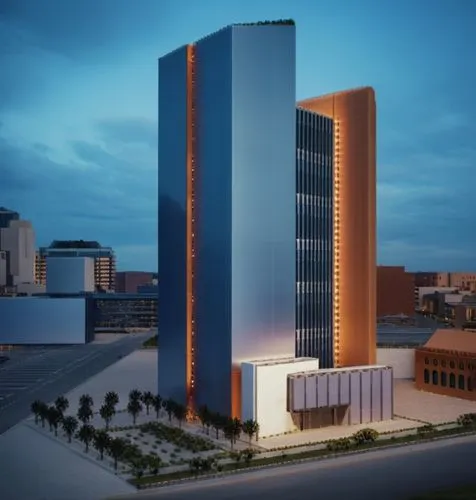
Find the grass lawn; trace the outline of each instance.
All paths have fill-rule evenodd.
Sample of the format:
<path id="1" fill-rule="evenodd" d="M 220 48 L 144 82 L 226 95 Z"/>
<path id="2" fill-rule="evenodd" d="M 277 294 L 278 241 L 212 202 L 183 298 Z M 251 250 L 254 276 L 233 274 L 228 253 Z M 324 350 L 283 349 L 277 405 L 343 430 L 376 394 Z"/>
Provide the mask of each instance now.
<path id="1" fill-rule="evenodd" d="M 476 484 L 471 486 L 466 486 L 448 490 L 440 490 L 432 492 L 414 498 L 411 500 L 476 500 Z"/>

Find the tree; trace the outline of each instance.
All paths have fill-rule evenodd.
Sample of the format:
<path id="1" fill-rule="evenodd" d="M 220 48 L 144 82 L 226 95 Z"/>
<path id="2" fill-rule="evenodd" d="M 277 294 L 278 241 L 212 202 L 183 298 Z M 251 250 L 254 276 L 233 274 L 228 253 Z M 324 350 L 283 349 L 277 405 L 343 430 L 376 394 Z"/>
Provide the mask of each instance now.
<path id="1" fill-rule="evenodd" d="M 203 429 L 207 428 L 207 434 L 209 434 L 209 432 L 211 424 L 211 413 L 206 405 L 204 405 L 199 408 L 197 413 L 202 425 Z"/>
<path id="2" fill-rule="evenodd" d="M 106 403 L 101 406 L 101 407 L 99 411 L 100 417 L 104 420 L 106 428 L 106 432 L 109 428 L 109 426 L 116 412 L 114 406 L 113 406 Z"/>
<path id="3" fill-rule="evenodd" d="M 227 422 L 224 427 L 225 437 L 230 440 L 231 445 L 231 449 L 232 449 L 237 440 L 241 436 L 242 425 L 239 419 L 235 418 L 229 418 Z"/>
<path id="4" fill-rule="evenodd" d="M 55 433 L 55 436 L 57 436 L 57 432 L 58 426 L 62 418 L 62 414 L 61 413 L 57 408 L 56 406 L 50 406 L 48 409 L 47 415 L 47 419 L 50 427 L 50 431 L 54 429 Z"/>
<path id="5" fill-rule="evenodd" d="M 55 404 L 55 406 L 62 416 L 68 408 L 69 407 L 69 403 L 68 399 L 64 396 L 60 396 L 56 399 Z"/>
<path id="6" fill-rule="evenodd" d="M 115 408 L 119 402 L 119 397 L 117 393 L 113 391 L 108 391 L 110 392 L 107 392 L 104 398 L 104 401 L 105 405 L 109 406 L 115 409 Z"/>
<path id="7" fill-rule="evenodd" d="M 31 411 L 34 415 L 35 419 L 35 424 L 38 424 L 40 417 L 41 413 L 42 403 L 40 400 L 35 400 L 31 405 L 30 407 Z"/>
<path id="8" fill-rule="evenodd" d="M 143 408 L 142 404 L 140 400 L 132 399 L 131 399 L 127 405 L 127 409 L 128 413 L 132 416 L 133 420 L 133 425 L 137 424 L 136 423 L 136 420 Z"/>
<path id="9" fill-rule="evenodd" d="M 63 419 L 62 423 L 63 429 L 68 438 L 68 442 L 71 443 L 71 439 L 78 427 L 78 420 L 73 416 L 67 416 Z"/>
<path id="10" fill-rule="evenodd" d="M 148 461 L 147 457 L 143 456 L 137 456 L 132 459 L 129 462 L 131 466 L 131 471 L 136 479 L 140 479 L 144 474 L 144 472 L 148 467 Z"/>
<path id="11" fill-rule="evenodd" d="M 159 395 L 155 395 L 152 404 L 155 410 L 156 414 L 156 418 L 158 419 L 160 415 L 160 409 L 161 411 L 163 401 L 161 396 Z"/>
<path id="12" fill-rule="evenodd" d="M 156 455 L 150 454 L 146 456 L 147 463 L 147 467 L 151 475 L 157 475 L 163 463 L 160 457 Z"/>
<path id="13" fill-rule="evenodd" d="M 145 391 L 141 396 L 141 400 L 144 405 L 145 405 L 146 409 L 146 414 L 149 415 L 149 411 L 151 406 L 153 405 L 154 399 L 154 395 L 149 391 Z"/>
<path id="14" fill-rule="evenodd" d="M 220 430 L 224 430 L 224 425 L 227 420 L 227 419 L 218 413 L 214 413 L 210 416 L 212 425 L 216 433 L 216 437 L 217 441 L 219 438 L 219 434 Z"/>
<path id="15" fill-rule="evenodd" d="M 91 408 L 95 405 L 91 396 L 87 394 L 84 394 L 80 397 L 79 402 L 79 406 L 86 406 Z"/>
<path id="16" fill-rule="evenodd" d="M 182 424 L 185 419 L 187 415 L 187 409 L 184 405 L 180 404 L 175 404 L 173 410 L 174 415 L 178 422 L 181 429 L 182 425 Z"/>
<path id="17" fill-rule="evenodd" d="M 170 422 L 172 421 L 172 417 L 174 413 L 174 408 L 176 404 L 172 399 L 168 399 L 164 401 L 163 402 L 163 406 L 168 416 Z"/>
<path id="18" fill-rule="evenodd" d="M 242 427 L 243 432 L 249 437 L 249 442 L 251 445 L 251 441 L 254 435 L 258 432 L 259 426 L 257 422 L 251 419 L 250 419 L 243 422 Z"/>
<path id="19" fill-rule="evenodd" d="M 111 439 L 107 431 L 103 430 L 99 430 L 94 433 L 93 440 L 94 446 L 100 455 L 100 460 L 103 460 L 105 449 L 106 451 L 110 443 Z"/>
<path id="20" fill-rule="evenodd" d="M 45 427 L 45 423 L 48 417 L 49 408 L 47 404 L 43 402 L 41 402 L 39 408 L 39 415 L 42 425 L 43 429 Z"/>
<path id="21" fill-rule="evenodd" d="M 142 397 L 142 392 L 136 389 L 134 389 L 129 392 L 129 401 L 131 401 L 135 400 L 140 401 Z"/>
<path id="22" fill-rule="evenodd" d="M 77 414 L 78 419 L 84 424 L 87 424 L 92 419 L 93 413 L 92 408 L 89 406 L 85 405 L 81 405 L 78 409 Z"/>
<path id="23" fill-rule="evenodd" d="M 114 469 L 117 470 L 118 460 L 123 457 L 125 451 L 127 446 L 127 444 L 124 439 L 118 438 L 114 438 L 108 443 L 107 453 L 113 458 L 114 462 Z"/>
<path id="24" fill-rule="evenodd" d="M 78 438 L 85 446 L 85 451 L 87 454 L 89 450 L 89 446 L 95 434 L 95 430 L 93 426 L 89 424 L 85 424 L 83 425 L 82 425 L 78 432 Z"/>

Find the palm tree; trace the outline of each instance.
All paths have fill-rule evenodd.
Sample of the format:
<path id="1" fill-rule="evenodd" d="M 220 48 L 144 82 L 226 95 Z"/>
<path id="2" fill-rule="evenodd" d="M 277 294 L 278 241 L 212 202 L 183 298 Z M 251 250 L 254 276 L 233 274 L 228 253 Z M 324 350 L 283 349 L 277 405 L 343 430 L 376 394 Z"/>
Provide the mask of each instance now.
<path id="1" fill-rule="evenodd" d="M 137 417 L 143 409 L 141 401 L 137 399 L 131 399 L 127 405 L 127 409 L 128 413 L 132 416 L 133 420 L 133 426 L 134 424 L 135 426 Z"/>
<path id="2" fill-rule="evenodd" d="M 163 402 L 163 406 L 168 416 L 170 422 L 172 421 L 172 417 L 174 413 L 174 408 L 176 404 L 172 399 L 168 399 L 164 401 Z"/>
<path id="3" fill-rule="evenodd" d="M 259 426 L 257 422 L 251 419 L 250 419 L 243 422 L 242 427 L 243 432 L 249 437 L 249 442 L 251 445 L 251 441 L 253 437 L 258 431 Z"/>
<path id="4" fill-rule="evenodd" d="M 86 405 L 82 405 L 78 408 L 77 415 L 78 419 L 84 424 L 90 423 L 89 422 L 93 416 L 93 412 L 91 407 Z"/>
<path id="5" fill-rule="evenodd" d="M 119 397 L 117 393 L 113 391 L 108 391 L 110 392 L 107 392 L 104 398 L 104 403 L 108 406 L 110 406 L 115 409 L 115 408 L 119 402 Z"/>
<path id="6" fill-rule="evenodd" d="M 161 411 L 163 401 L 161 396 L 160 395 L 155 395 L 157 396 L 154 396 L 153 402 L 152 404 L 155 410 L 156 414 L 156 418 L 158 419 L 160 415 L 160 409 Z"/>
<path id="7" fill-rule="evenodd" d="M 185 419 L 187 415 L 187 409 L 184 405 L 176 403 L 174 406 L 173 411 L 174 415 L 178 422 L 181 429 L 182 425 L 182 424 Z"/>
<path id="8" fill-rule="evenodd" d="M 56 437 L 57 435 L 57 429 L 60 422 L 62 418 L 62 414 L 61 413 L 57 408 L 56 406 L 50 406 L 48 409 L 47 418 L 50 428 L 51 432 L 54 428 L 55 434 Z"/>
<path id="9" fill-rule="evenodd" d="M 78 427 L 78 420 L 73 416 L 68 416 L 63 419 L 62 423 L 63 429 L 68 438 L 68 442 L 71 443 L 71 439 Z"/>
<path id="10" fill-rule="evenodd" d="M 48 417 L 48 413 L 49 409 L 47 404 L 43 402 L 40 403 L 39 411 L 39 415 L 42 425 L 43 429 L 45 427 L 45 423 Z"/>
<path id="11" fill-rule="evenodd" d="M 109 434 L 104 430 L 99 430 L 94 433 L 93 440 L 94 446 L 100 455 L 100 460 L 103 460 L 105 449 L 106 451 L 111 441 Z"/>
<path id="12" fill-rule="evenodd" d="M 156 455 L 148 454 L 150 455 L 146 455 L 146 457 L 148 469 L 151 475 L 157 475 L 163 463 L 160 457 Z"/>
<path id="13" fill-rule="evenodd" d="M 78 432 L 78 437 L 81 442 L 85 444 L 85 451 L 87 454 L 89 450 L 89 446 L 95 434 L 95 430 L 93 426 L 88 424 L 83 424 L 85 425 L 82 425 Z"/>
<path id="14" fill-rule="evenodd" d="M 113 458 L 114 462 L 114 469 L 117 470 L 117 464 L 119 459 L 124 455 L 127 445 L 124 439 L 118 438 L 114 438 L 108 443 L 107 453 Z"/>
<path id="15" fill-rule="evenodd" d="M 100 417 L 104 420 L 106 428 L 106 432 L 109 428 L 110 423 L 116 412 L 114 407 L 106 403 L 101 406 L 101 407 L 99 411 Z"/>
<path id="16" fill-rule="evenodd" d="M 129 392 L 129 401 L 131 401 L 135 400 L 140 401 L 142 396 L 142 395 L 141 391 L 134 389 Z"/>
<path id="17" fill-rule="evenodd" d="M 87 394 L 84 394 L 80 397 L 79 402 L 79 407 L 84 406 L 92 408 L 94 404 L 91 396 Z"/>
<path id="18" fill-rule="evenodd" d="M 235 418 L 229 418 L 227 422 L 224 427 L 225 437 L 230 440 L 231 446 L 232 450 L 234 445 L 239 438 L 241 434 L 242 425 L 239 419 Z"/>
<path id="19" fill-rule="evenodd" d="M 64 415 L 64 413 L 68 408 L 69 407 L 69 403 L 68 399 L 64 396 L 60 396 L 55 400 L 55 405 L 57 409 L 61 414 L 62 415 Z"/>
<path id="20" fill-rule="evenodd" d="M 145 391 L 141 396 L 141 400 L 144 405 L 145 405 L 146 409 L 146 414 L 149 415 L 149 410 L 150 408 L 153 404 L 154 400 L 154 396 L 152 392 L 148 391 Z"/>
<path id="21" fill-rule="evenodd" d="M 216 433 L 216 438 L 218 441 L 219 437 L 219 431 L 224 429 L 224 417 L 218 413 L 213 413 L 210 417 L 211 420 L 211 424 L 214 429 Z"/>
<path id="22" fill-rule="evenodd" d="M 40 417 L 41 413 L 41 409 L 42 403 L 40 400 L 35 400 L 31 405 L 30 407 L 31 411 L 34 415 L 35 419 L 35 424 L 38 424 Z"/>
<path id="23" fill-rule="evenodd" d="M 210 412 L 207 406 L 203 405 L 198 408 L 197 415 L 201 423 L 204 431 L 210 418 Z M 208 425 L 207 430 L 210 429 Z"/>

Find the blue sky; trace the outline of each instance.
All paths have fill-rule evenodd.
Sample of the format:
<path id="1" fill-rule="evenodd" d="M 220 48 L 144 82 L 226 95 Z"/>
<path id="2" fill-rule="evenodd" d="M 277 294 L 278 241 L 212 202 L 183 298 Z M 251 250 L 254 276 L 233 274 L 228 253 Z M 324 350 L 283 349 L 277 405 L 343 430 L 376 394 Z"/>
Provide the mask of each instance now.
<path id="1" fill-rule="evenodd" d="M 119 269 L 157 270 L 157 57 L 232 22 L 294 18 L 297 26 L 297 99 L 363 85 L 375 86 L 378 106 L 378 230 L 379 264 L 405 265 L 413 270 L 475 270 L 474 189 L 476 162 L 475 88 L 476 0 L 294 0 L 174 0 L 2 0 L 0 10 L 0 204 L 18 210 L 35 224 L 38 245 L 45 245 L 54 239 L 96 239 L 117 249 Z"/>

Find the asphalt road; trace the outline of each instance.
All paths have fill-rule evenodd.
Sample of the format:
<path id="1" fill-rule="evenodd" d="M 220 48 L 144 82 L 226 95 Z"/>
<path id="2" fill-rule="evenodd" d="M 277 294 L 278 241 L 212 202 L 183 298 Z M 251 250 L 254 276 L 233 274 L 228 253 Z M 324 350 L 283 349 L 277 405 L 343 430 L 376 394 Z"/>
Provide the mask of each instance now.
<path id="1" fill-rule="evenodd" d="M 467 437 L 378 451 L 319 462 L 314 462 L 262 470 L 237 475 L 144 491 L 139 493 L 114 497 L 123 500 L 151 500 L 155 499 L 182 500 L 193 498 L 197 500 L 260 500 L 264 499 L 283 500 L 313 500 L 317 498 L 339 500 L 383 499 L 388 500 L 407 500 L 413 496 L 435 489 L 476 483 L 475 465 L 476 451 L 476 437 Z"/>
<path id="2" fill-rule="evenodd" d="M 135 334 L 107 344 L 90 344 L 79 346 L 72 346 L 33 348 L 15 353 L 10 360 L 0 366 L 0 435 L 30 415 L 30 404 L 37 399 L 47 402 L 53 401 L 57 396 L 64 394 L 117 361 L 119 356 L 126 356 L 138 348 L 152 333 Z"/>

